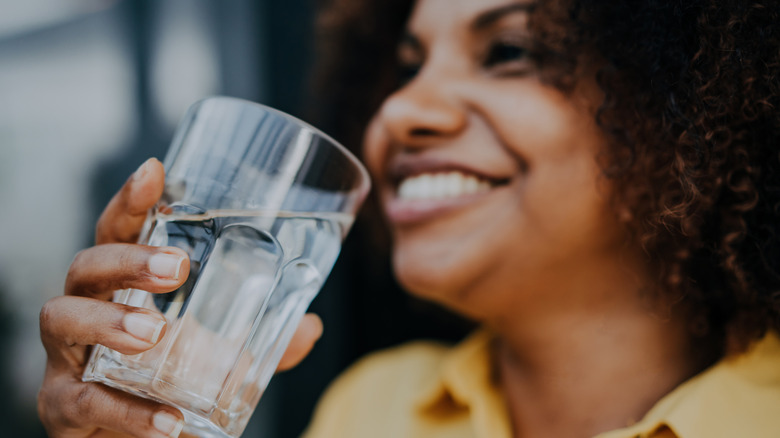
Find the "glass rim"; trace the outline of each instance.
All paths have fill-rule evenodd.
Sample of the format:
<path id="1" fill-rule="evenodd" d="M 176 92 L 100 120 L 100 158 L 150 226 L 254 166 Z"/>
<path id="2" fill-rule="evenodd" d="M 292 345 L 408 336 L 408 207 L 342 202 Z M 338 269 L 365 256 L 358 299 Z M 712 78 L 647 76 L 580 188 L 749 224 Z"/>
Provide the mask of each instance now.
<path id="1" fill-rule="evenodd" d="M 364 198 L 371 189 L 371 178 L 364 164 L 348 149 L 329 135 L 311 124 L 296 117 L 282 111 L 260 103 L 236 97 L 220 95 L 212 95 L 199 99 L 193 103 L 187 113 L 206 102 L 211 101 L 229 101 L 239 104 L 253 106 L 281 117 L 309 129 L 319 136 L 326 140 L 332 146 L 346 157 L 354 166 L 358 171 L 361 177 L 360 185 L 356 187 Z"/>

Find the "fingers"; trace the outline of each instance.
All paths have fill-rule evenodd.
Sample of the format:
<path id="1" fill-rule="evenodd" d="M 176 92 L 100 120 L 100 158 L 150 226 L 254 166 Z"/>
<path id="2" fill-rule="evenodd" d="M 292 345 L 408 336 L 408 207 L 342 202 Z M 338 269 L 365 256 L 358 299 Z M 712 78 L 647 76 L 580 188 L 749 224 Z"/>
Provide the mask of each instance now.
<path id="1" fill-rule="evenodd" d="M 40 331 L 51 365 L 69 367 L 79 371 L 84 362 L 83 349 L 74 349 L 73 347 L 100 344 L 125 354 L 136 354 L 149 349 L 161 339 L 165 331 L 166 321 L 162 315 L 151 310 L 81 297 L 62 296 L 50 300 L 44 305 L 40 314 Z"/>
<path id="2" fill-rule="evenodd" d="M 78 253 L 70 267 L 66 281 L 65 295 L 87 296 L 102 299 L 109 299 L 115 290 L 134 288 L 152 292 L 168 292 L 174 290 L 184 283 L 189 273 L 189 259 L 183 250 L 173 247 L 155 247 L 127 244 L 108 244 L 89 248 Z"/>
<path id="3" fill-rule="evenodd" d="M 128 243 L 137 241 L 139 233 L 146 217 L 147 212 L 158 200 L 162 194 L 164 187 L 164 169 L 162 164 L 154 158 L 150 158 L 132 175 L 116 195 L 111 200 L 99 219 L 96 230 L 96 240 L 97 244 L 120 242 Z"/>
<path id="4" fill-rule="evenodd" d="M 127 436 L 151 438 L 167 438 L 179 436 L 183 425 L 182 414 L 175 409 L 149 400 L 139 398 L 123 392 L 95 383 L 82 383 L 78 379 L 61 374 L 51 379 L 57 380 L 44 385 L 38 397 L 38 408 L 40 417 L 52 437 L 65 436 L 93 436 L 116 437 L 116 432 Z"/>
<path id="5" fill-rule="evenodd" d="M 283 371 L 292 368 L 302 361 L 309 353 L 318 339 L 320 338 L 323 332 L 323 325 L 321 320 L 316 314 L 306 314 L 302 319 L 294 335 L 277 368 L 278 371 Z"/>

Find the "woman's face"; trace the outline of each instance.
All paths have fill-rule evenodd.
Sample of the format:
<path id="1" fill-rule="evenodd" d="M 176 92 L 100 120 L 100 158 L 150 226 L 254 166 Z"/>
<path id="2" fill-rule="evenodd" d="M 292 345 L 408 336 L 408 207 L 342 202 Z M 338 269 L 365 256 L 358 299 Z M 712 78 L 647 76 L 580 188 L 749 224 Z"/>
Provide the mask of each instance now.
<path id="1" fill-rule="evenodd" d="M 530 299 L 555 303 L 560 297 L 528 296 L 522 291 L 552 289 L 562 281 L 586 281 L 596 265 L 617 256 L 621 240 L 620 228 L 607 207 L 608 187 L 601 179 L 596 157 L 604 141 L 594 122 L 593 108 L 600 96 L 585 84 L 569 97 L 541 83 L 527 52 L 527 4 L 504 0 L 419 0 L 415 6 L 398 53 L 406 83 L 386 99 L 370 125 L 365 138 L 365 159 L 375 178 L 393 236 L 393 261 L 398 279 L 406 289 L 476 317 L 516 304 L 528 305 Z"/>

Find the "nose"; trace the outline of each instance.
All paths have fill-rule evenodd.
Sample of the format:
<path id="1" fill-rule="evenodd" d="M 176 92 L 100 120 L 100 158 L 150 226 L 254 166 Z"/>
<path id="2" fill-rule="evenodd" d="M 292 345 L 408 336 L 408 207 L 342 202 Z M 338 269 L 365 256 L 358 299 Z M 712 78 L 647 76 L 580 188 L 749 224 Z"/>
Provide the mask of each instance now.
<path id="1" fill-rule="evenodd" d="M 459 134 L 465 127 L 467 123 L 467 114 L 451 83 L 444 77 L 421 72 L 419 76 L 387 98 L 379 111 L 379 121 L 385 125 L 386 131 L 394 142 L 410 147 L 416 147 L 432 145 L 443 139 L 451 138 Z"/>

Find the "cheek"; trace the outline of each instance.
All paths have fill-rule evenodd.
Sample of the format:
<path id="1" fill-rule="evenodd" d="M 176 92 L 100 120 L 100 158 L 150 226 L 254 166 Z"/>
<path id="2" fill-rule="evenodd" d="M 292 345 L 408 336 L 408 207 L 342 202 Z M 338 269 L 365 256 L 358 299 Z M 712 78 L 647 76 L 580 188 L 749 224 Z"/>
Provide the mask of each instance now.
<path id="1" fill-rule="evenodd" d="M 362 151 L 363 159 L 369 171 L 373 177 L 378 179 L 382 177 L 384 167 L 385 159 L 388 153 L 389 145 L 389 139 L 385 130 L 382 126 L 377 117 L 374 117 L 369 124 L 364 134 Z"/>
<path id="2" fill-rule="evenodd" d="M 498 138 L 510 154 L 529 161 L 530 167 L 545 160 L 561 160 L 584 150 L 589 156 L 588 160 L 593 160 L 604 141 L 602 134 L 595 121 L 595 113 L 587 101 L 577 95 L 567 97 L 554 88 L 542 85 L 536 80 L 531 79 L 521 82 L 508 82 L 500 86 L 483 87 L 473 93 L 481 98 L 478 110 L 494 130 Z"/>
<path id="3" fill-rule="evenodd" d="M 580 144 L 581 148 L 559 153 L 552 153 L 543 160 L 539 160 L 529 173 L 525 186 L 524 215 L 528 227 L 554 251 L 558 252 L 585 255 L 590 251 L 610 247 L 614 244 L 620 229 L 610 205 L 610 192 L 592 151 L 587 145 Z"/>
<path id="4" fill-rule="evenodd" d="M 601 217 L 606 210 L 609 196 L 597 158 L 605 143 L 603 136 L 595 121 L 592 110 L 587 108 L 587 102 L 580 102 L 574 97 L 564 96 L 556 90 L 531 82 L 515 85 L 489 97 L 496 107 L 503 110 L 488 113 L 492 124 L 509 153 L 521 159 L 525 164 L 523 191 L 524 214 L 532 227 L 541 230 L 559 230 L 567 228 L 577 228 L 577 224 L 586 218 Z"/>

